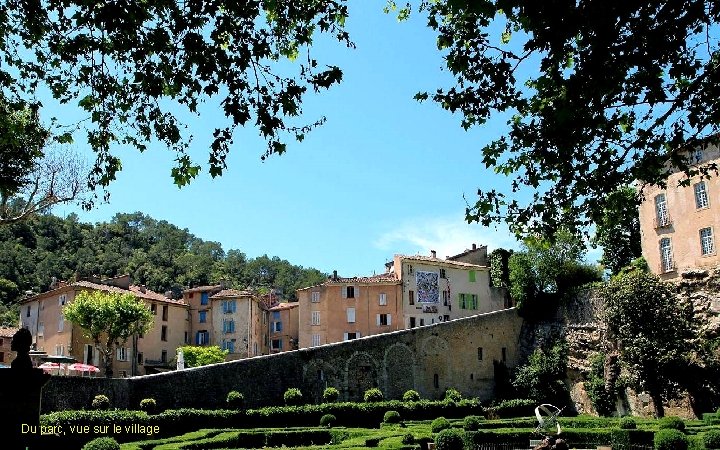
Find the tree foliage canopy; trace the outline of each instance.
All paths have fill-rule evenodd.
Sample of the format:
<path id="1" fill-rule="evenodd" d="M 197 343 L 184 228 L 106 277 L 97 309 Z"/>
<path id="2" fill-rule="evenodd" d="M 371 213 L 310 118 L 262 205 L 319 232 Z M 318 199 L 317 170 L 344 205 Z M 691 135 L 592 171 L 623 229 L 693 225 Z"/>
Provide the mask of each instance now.
<path id="1" fill-rule="evenodd" d="M 218 346 L 181 346 L 185 363 L 185 367 L 196 367 L 223 362 L 225 361 L 225 358 L 228 353 L 228 350 L 223 350 Z"/>
<path id="2" fill-rule="evenodd" d="M 112 377 L 112 369 L 113 353 L 116 343 L 122 346 L 131 336 L 148 332 L 154 323 L 154 316 L 146 304 L 131 294 L 123 294 L 99 291 L 80 291 L 70 303 L 63 308 L 63 314 L 66 319 L 82 328 L 101 350 L 106 376 Z"/>
<path id="3" fill-rule="evenodd" d="M 198 115 L 201 102 L 217 97 L 228 122 L 214 128 L 208 163 L 210 176 L 221 175 L 236 127 L 253 124 L 268 144 L 263 156 L 285 152 L 287 135 L 299 140 L 323 119 L 307 124 L 295 123 L 294 118 L 302 113 L 301 103 L 306 93 L 327 88 L 341 80 L 342 73 L 338 67 L 324 65 L 312 57 L 309 50 L 317 34 L 326 34 L 348 46 L 353 45 L 344 29 L 347 10 L 342 0 L 282 0 L 214 1 L 94 2 L 49 0 L 31 1 L 10 0 L 0 4 L 0 88 L 15 100 L 30 101 L 39 89 L 47 88 L 59 103 L 77 105 L 87 118 L 87 140 L 97 156 L 90 178 L 91 187 L 108 185 L 121 167 L 120 160 L 112 150 L 112 146 L 131 146 L 143 151 L 154 141 L 176 151 L 176 164 L 171 173 L 177 185 L 187 184 L 201 169 L 187 154 L 190 138 L 184 135 L 181 114 Z M 71 132 L 60 135 L 62 141 L 71 140 Z"/>
<path id="4" fill-rule="evenodd" d="M 684 377 L 682 368 L 687 366 L 688 355 L 693 348 L 693 339 L 696 335 L 696 322 L 692 304 L 688 302 L 681 302 L 670 290 L 669 286 L 653 275 L 636 269 L 616 276 L 604 287 L 602 294 L 605 300 L 604 319 L 608 327 L 609 339 L 615 342 L 619 349 L 621 362 L 630 370 L 632 387 L 639 391 L 647 391 L 653 399 L 657 416 L 663 416 L 664 412 L 662 405 L 663 401 L 673 398 L 679 393 L 678 381 Z"/>
<path id="5" fill-rule="evenodd" d="M 720 127 L 720 108 L 716 107 L 720 92 L 720 3 L 714 0 L 627 1 L 615 0 L 542 1 L 524 0 L 417 0 L 401 10 L 400 18 L 406 18 L 410 7 L 417 5 L 428 14 L 428 26 L 438 33 L 437 46 L 444 53 L 447 68 L 455 78 L 454 86 L 417 94 L 419 101 L 430 98 L 447 110 L 463 114 L 462 127 L 480 126 L 493 117 L 507 118 L 509 132 L 482 148 L 484 166 L 512 178 L 512 195 L 496 190 L 478 191 L 478 201 L 467 209 L 467 219 L 487 224 L 504 221 L 521 236 L 532 230 L 550 237 L 559 226 L 580 227 L 600 218 L 611 192 L 636 180 L 660 185 L 673 167 L 694 174 L 715 168 L 692 166 L 686 152 L 714 138 Z M 526 204 L 517 199 L 518 192 L 528 192 L 533 196 Z"/>
<path id="6" fill-rule="evenodd" d="M 596 230 L 593 242 L 603 247 L 603 254 L 600 262 L 614 274 L 618 274 L 621 269 L 631 264 L 631 262 L 642 255 L 639 216 L 636 190 L 631 187 L 623 187 L 608 196 L 602 215 L 596 222 Z"/>

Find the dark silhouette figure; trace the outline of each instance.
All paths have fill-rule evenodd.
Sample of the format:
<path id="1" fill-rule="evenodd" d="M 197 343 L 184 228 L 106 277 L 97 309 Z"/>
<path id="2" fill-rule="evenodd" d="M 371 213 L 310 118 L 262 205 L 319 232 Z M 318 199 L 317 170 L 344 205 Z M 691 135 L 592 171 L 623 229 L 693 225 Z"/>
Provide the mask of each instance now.
<path id="1" fill-rule="evenodd" d="M 534 450 L 567 450 L 569 448 L 564 439 L 560 438 L 551 437 L 547 437 L 534 448 Z"/>
<path id="2" fill-rule="evenodd" d="M 29 370 L 33 368 L 29 353 L 32 342 L 32 336 L 30 332 L 27 328 L 22 328 L 14 334 L 11 344 L 11 350 L 16 352 L 16 357 L 11 364 L 11 369 L 18 370 Z"/>

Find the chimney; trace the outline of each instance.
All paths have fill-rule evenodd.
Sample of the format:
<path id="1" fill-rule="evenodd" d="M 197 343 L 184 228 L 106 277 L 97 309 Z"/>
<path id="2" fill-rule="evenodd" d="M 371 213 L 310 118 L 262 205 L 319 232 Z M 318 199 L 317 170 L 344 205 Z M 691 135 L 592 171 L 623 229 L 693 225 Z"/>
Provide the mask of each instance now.
<path id="1" fill-rule="evenodd" d="M 432 258 L 436 258 L 437 257 L 436 255 L 436 251 L 434 250 L 429 251 L 431 252 L 431 254 Z"/>
<path id="2" fill-rule="evenodd" d="M 173 295 L 173 292 L 170 290 L 169 290 L 164 293 L 164 294 L 167 299 L 172 299 Z"/>
<path id="3" fill-rule="evenodd" d="M 139 290 L 140 290 L 141 293 L 146 293 L 146 285 L 142 284 L 144 285 L 141 285 Z"/>
<path id="4" fill-rule="evenodd" d="M 335 270 L 333 271 L 333 275 L 332 279 L 333 281 L 337 281 L 338 277 L 337 274 L 337 270 Z"/>
<path id="5" fill-rule="evenodd" d="M 472 250 L 476 250 L 477 248 L 476 244 L 474 242 L 472 245 Z"/>

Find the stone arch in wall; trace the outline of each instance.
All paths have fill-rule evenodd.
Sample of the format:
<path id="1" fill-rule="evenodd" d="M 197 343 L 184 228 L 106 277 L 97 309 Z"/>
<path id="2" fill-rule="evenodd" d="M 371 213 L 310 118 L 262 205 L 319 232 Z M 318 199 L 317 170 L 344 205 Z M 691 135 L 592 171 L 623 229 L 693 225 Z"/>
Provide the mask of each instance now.
<path id="1" fill-rule="evenodd" d="M 356 352 L 346 361 L 346 379 L 345 388 L 346 398 L 350 401 L 362 401 L 365 390 L 379 386 L 378 379 L 378 369 L 375 361 L 370 354 L 363 352 Z"/>
<path id="2" fill-rule="evenodd" d="M 303 365 L 303 371 L 302 376 L 304 389 L 303 394 L 314 400 L 315 403 L 321 403 L 324 390 L 328 387 L 334 387 L 342 392 L 342 376 L 337 366 L 334 366 L 324 360 L 315 358 Z"/>
<path id="3" fill-rule="evenodd" d="M 438 399 L 443 398 L 445 390 L 449 387 L 453 387 L 450 378 L 449 380 L 450 373 L 451 353 L 449 344 L 446 340 L 437 336 L 431 336 L 422 340 L 419 362 L 419 377 L 418 389 L 423 396 L 433 399 Z"/>
<path id="4" fill-rule="evenodd" d="M 415 389 L 415 378 L 414 374 L 415 356 L 410 348 L 406 345 L 402 343 L 396 343 L 386 349 L 384 359 L 385 385 L 385 398 L 390 399 L 401 399 L 404 392 L 411 389 Z"/>

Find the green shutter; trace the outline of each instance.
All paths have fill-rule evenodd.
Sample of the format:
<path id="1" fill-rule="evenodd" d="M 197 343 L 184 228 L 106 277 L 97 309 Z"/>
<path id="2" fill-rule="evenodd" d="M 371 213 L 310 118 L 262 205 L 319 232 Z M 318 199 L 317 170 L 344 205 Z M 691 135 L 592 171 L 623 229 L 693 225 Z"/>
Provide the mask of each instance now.
<path id="1" fill-rule="evenodd" d="M 476 273 L 474 270 L 470 270 L 469 273 L 469 282 L 475 282 L 476 280 Z"/>

